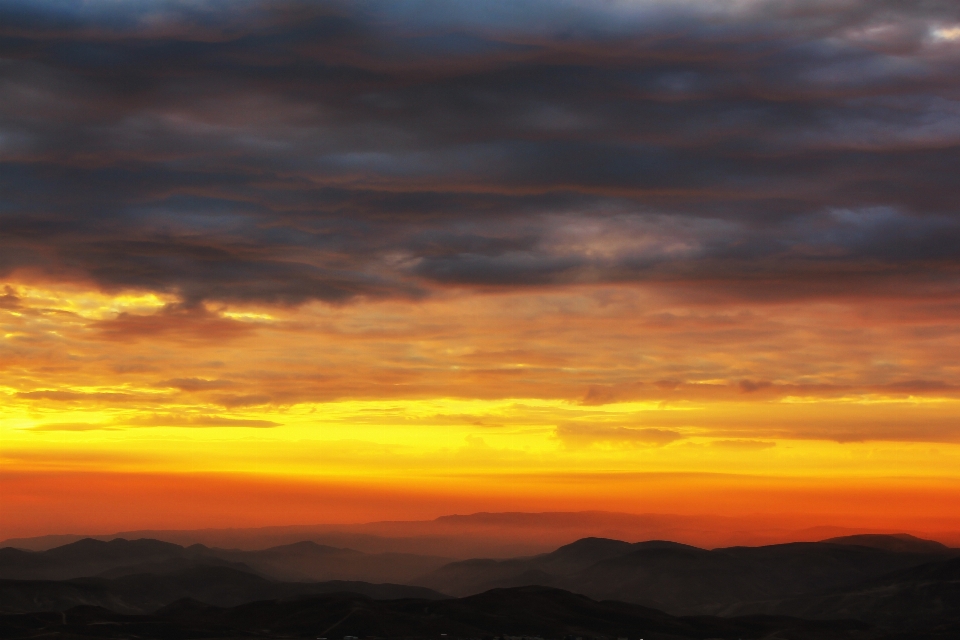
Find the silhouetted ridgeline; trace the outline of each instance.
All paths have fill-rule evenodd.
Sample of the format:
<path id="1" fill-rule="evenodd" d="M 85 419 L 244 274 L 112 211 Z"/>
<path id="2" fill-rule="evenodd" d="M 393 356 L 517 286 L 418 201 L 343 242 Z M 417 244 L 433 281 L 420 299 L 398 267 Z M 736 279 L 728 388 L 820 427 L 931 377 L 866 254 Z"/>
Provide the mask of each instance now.
<path id="1" fill-rule="evenodd" d="M 401 553 L 366 554 L 351 549 L 337 548 L 306 541 L 255 551 L 217 549 L 198 544 L 187 547 L 151 539 L 130 540 L 116 539 L 106 542 L 89 538 L 42 552 L 32 552 L 8 547 L 0 550 L 0 578 L 41 579 L 57 580 L 90 576 L 116 577 L 134 573 L 166 573 L 197 564 L 225 566 L 256 573 L 279 580 L 305 581 L 314 580 L 344 580 L 382 582 L 407 582 L 449 562 L 449 558 Z"/>
<path id="2" fill-rule="evenodd" d="M 565 589 L 601 600 L 618 600 L 658 608 L 677 615 L 722 614 L 733 605 L 845 587 L 895 571 L 955 556 L 960 552 L 932 542 L 903 536 L 889 540 L 882 536 L 854 540 L 855 545 L 840 537 L 829 542 L 788 544 L 708 550 L 666 541 L 631 543 L 599 538 L 585 538 L 544 555 L 510 560 L 471 560 L 451 563 L 417 580 L 417 584 L 459 597 L 499 587 L 510 587 L 533 583 Z M 895 542 L 900 545 L 896 551 L 887 549 Z"/>
<path id="3" fill-rule="evenodd" d="M 883 638 L 892 633 L 911 632 L 911 638 L 960 638 L 960 551 L 908 536 L 869 535 L 818 542 L 707 550 L 667 541 L 629 542 L 589 537 L 541 555 L 503 560 L 479 559 L 455 562 L 411 554 L 369 554 L 305 542 L 256 551 L 223 550 L 197 545 L 187 547 L 154 540 L 83 540 L 43 552 L 0 548 L 0 638 L 26 638 L 38 635 L 161 638 L 192 638 L 254 635 L 340 638 L 344 636 L 415 637 L 517 635 L 650 638 Z M 330 575 L 371 577 L 372 581 L 310 579 Z M 397 574 L 406 577 L 394 584 L 382 579 Z"/>
<path id="4" fill-rule="evenodd" d="M 188 547 L 196 544 L 225 549 L 257 550 L 309 540 L 329 547 L 354 549 L 372 554 L 388 552 L 443 556 L 460 560 L 477 557 L 506 558 L 546 553 L 577 539 L 597 535 L 620 540 L 672 540 L 704 548 L 769 545 L 797 541 L 818 541 L 839 536 L 865 533 L 861 530 L 835 526 L 801 527 L 798 522 L 779 518 L 736 517 L 712 515 L 638 514 L 598 511 L 572 512 L 509 512 L 450 515 L 422 521 L 387 521 L 340 525 L 296 525 L 247 528 L 182 530 L 140 530 L 101 535 L 51 535 L 7 540 L 0 545 L 38 551 L 59 547 L 88 537 L 105 541 L 116 539 L 156 539 Z M 943 530 L 941 525 L 927 524 L 938 531 L 921 536 L 960 548 L 960 530 Z"/>
<path id="5" fill-rule="evenodd" d="M 148 616 L 125 616 L 97 607 L 78 607 L 63 613 L 39 613 L 0 616 L 0 630 L 6 639 L 19 640 L 43 635 L 76 638 L 126 639 L 132 637 L 171 640 L 226 637 L 303 638 L 487 638 L 498 636 L 620 638 L 655 640 L 676 640 L 714 638 L 803 638 L 813 640 L 862 640 L 883 638 L 883 633 L 857 621 L 809 621 L 779 617 L 748 617 L 728 619 L 716 617 L 679 618 L 636 605 L 611 602 L 595 602 L 586 597 L 543 587 L 525 587 L 508 590 L 496 590 L 464 599 L 432 601 L 413 599 L 378 601 L 351 594 L 341 594 L 257 602 L 230 608 L 217 608 L 192 600 L 181 600 Z"/>

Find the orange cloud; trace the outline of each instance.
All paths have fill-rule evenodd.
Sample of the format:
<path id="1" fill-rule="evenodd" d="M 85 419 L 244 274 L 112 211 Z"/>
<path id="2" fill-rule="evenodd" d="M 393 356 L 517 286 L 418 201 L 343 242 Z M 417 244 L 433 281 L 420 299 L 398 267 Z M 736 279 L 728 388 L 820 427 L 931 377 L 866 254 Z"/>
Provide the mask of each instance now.
<path id="1" fill-rule="evenodd" d="M 561 292 L 468 294 L 454 292 L 418 302 L 374 300 L 343 306 L 234 306 L 171 313 L 168 301 L 133 292 L 121 294 L 16 283 L 17 307 L 0 310 L 3 345 L 0 428 L 5 466 L 20 473 L 86 473 L 95 468 L 105 475 L 82 501 L 93 506 L 111 474 L 149 474 L 158 484 L 197 471 L 215 488 L 261 482 L 283 496 L 287 486 L 360 486 L 397 488 L 396 517 L 422 513 L 415 505 L 428 486 L 446 497 L 434 503 L 448 509 L 563 508 L 565 503 L 635 512 L 639 509 L 773 511 L 787 498 L 812 518 L 841 513 L 859 485 L 870 497 L 908 485 L 926 517 L 949 514 L 945 496 L 958 487 L 960 402 L 955 354 L 960 336 L 944 324 L 947 311 L 921 302 L 717 306 L 691 303 L 654 288 L 584 287 Z M 103 326 L 148 317 L 152 332 L 104 341 Z M 295 507 L 268 509 L 264 522 L 313 521 Z M 864 519 L 899 521 L 890 502 L 869 497 L 875 507 Z M 373 506 L 355 517 L 378 519 Z M 205 522 L 197 506 L 194 523 Z"/>

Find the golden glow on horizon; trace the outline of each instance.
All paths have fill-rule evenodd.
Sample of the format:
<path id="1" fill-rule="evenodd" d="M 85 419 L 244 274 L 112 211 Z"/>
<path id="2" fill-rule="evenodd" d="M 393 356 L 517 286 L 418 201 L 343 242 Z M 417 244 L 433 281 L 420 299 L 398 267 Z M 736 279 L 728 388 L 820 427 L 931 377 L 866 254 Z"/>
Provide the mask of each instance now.
<path id="1" fill-rule="evenodd" d="M 17 302 L 0 310 L 4 350 L 0 414 L 0 456 L 5 473 L 208 474 L 403 487 L 414 493 L 425 488 L 491 497 L 517 495 L 554 505 L 554 490 L 583 502 L 636 512 L 637 478 L 668 474 L 655 482 L 664 497 L 674 488 L 688 497 L 672 510 L 707 509 L 683 474 L 712 474 L 742 478 L 732 496 L 779 481 L 880 491 L 895 478 L 909 478 L 939 495 L 960 483 L 959 398 L 952 385 L 921 382 L 957 375 L 949 338 L 917 339 L 918 330 L 934 323 L 922 309 L 829 304 L 748 306 L 722 310 L 660 298 L 654 292 L 615 287 L 536 294 L 443 295 L 423 302 L 365 302 L 345 307 L 309 305 L 297 309 L 179 307 L 174 299 L 133 292 L 116 295 L 81 289 L 11 283 Z M 943 500 L 916 501 L 925 516 L 943 515 Z M 744 500 L 755 512 L 775 507 L 772 493 L 767 503 Z M 877 501 L 872 508 L 878 518 L 888 507 Z"/>

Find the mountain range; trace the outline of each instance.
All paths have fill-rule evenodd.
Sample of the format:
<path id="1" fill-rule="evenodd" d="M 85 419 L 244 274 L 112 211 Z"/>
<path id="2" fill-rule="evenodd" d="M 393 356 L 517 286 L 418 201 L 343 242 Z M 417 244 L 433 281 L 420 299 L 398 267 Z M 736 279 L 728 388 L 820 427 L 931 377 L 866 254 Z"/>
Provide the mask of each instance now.
<path id="1" fill-rule="evenodd" d="M 126 614 L 153 612 L 175 601 L 185 598 L 192 598 L 208 604 L 228 607 L 255 601 L 330 593 L 352 593 L 376 599 L 418 598 L 428 600 L 443 599 L 449 597 L 426 588 L 392 584 L 375 584 L 353 581 L 331 581 L 296 583 L 272 581 L 254 574 L 223 566 L 197 564 L 180 570 L 162 574 L 142 573 L 111 579 L 97 577 L 77 578 L 59 581 L 45 580 L 0 580 L 0 613 L 15 613 L 37 611 L 62 611 L 78 606 L 95 606 Z"/>
<path id="2" fill-rule="evenodd" d="M 413 583 L 457 596 L 465 596 L 490 589 L 536 584 L 564 589 L 602 600 L 615 600 L 645 605 L 679 615 L 721 614 L 733 605 L 775 598 L 781 599 L 855 584 L 899 570 L 955 556 L 958 552 L 935 542 L 902 535 L 898 536 L 857 536 L 810 543 L 794 543 L 756 547 L 734 547 L 709 550 L 667 541 L 626 542 L 599 538 L 585 538 L 546 554 L 506 560 L 478 559 L 450 563 L 420 578 Z"/>
<path id="3" fill-rule="evenodd" d="M 667 541 L 628 542 L 605 538 L 584 538 L 542 554 L 504 559 L 453 560 L 431 555 L 363 552 L 305 541 L 258 550 L 219 549 L 198 544 L 184 546 L 152 539 L 106 541 L 86 539 L 44 551 L 0 548 L 0 637 L 15 638 L 52 633 L 85 636 L 91 631 L 75 628 L 73 620 L 94 620 L 101 636 L 155 638 L 213 637 L 274 634 L 326 637 L 326 626 L 338 624 L 335 636 L 423 637 L 444 633 L 471 636 L 507 635 L 706 638 L 732 637 L 872 639 L 898 633 L 925 634 L 911 637 L 960 638 L 960 550 L 908 535 L 860 534 L 814 542 L 708 549 Z"/>
<path id="4" fill-rule="evenodd" d="M 64 612 L 0 615 L 0 635 L 9 640 L 48 637 L 79 639 L 124 640 L 131 638 L 166 640 L 187 640 L 191 638 L 335 638 L 500 638 L 510 640 L 553 638 L 633 638 L 645 640 L 696 640 L 727 638 L 782 640 L 895 640 L 885 631 L 854 620 L 814 621 L 775 616 L 715 617 L 676 617 L 637 605 L 597 601 L 568 592 L 540 586 L 493 590 L 467 598 L 436 601 L 409 599 L 379 601 L 347 593 L 254 602 L 231 608 L 214 607 L 191 599 L 180 600 L 149 615 L 122 615 L 100 607 L 76 607 Z M 919 640 L 947 640 L 947 636 L 935 630 L 913 636 Z"/>
<path id="5" fill-rule="evenodd" d="M 51 549 L 89 537 L 102 540 L 150 538 L 187 546 L 202 544 L 209 547 L 257 550 L 309 540 L 328 546 L 353 549 L 369 553 L 407 553 L 442 556 L 460 560 L 477 557 L 506 558 L 544 553 L 575 540 L 590 536 L 626 540 L 670 540 L 704 548 L 739 546 L 758 546 L 797 541 L 813 542 L 836 536 L 899 533 L 899 529 L 871 529 L 836 526 L 809 526 L 809 520 L 787 515 L 759 517 L 649 513 L 637 514 L 601 511 L 572 512 L 500 512 L 445 515 L 431 520 L 274 526 L 251 528 L 178 530 L 136 530 L 97 535 L 60 534 L 6 539 L 0 545 L 36 551 Z M 960 516 L 915 521 L 913 535 L 960 547 Z"/>
<path id="6" fill-rule="evenodd" d="M 343 580 L 385 582 L 406 582 L 449 563 L 450 558 L 404 553 L 383 553 L 369 554 L 346 548 L 338 548 L 306 541 L 254 551 L 211 548 L 197 544 L 188 547 L 152 539 L 126 540 L 121 538 L 105 541 L 89 538 L 38 553 L 11 547 L 0 548 L 0 578 L 59 580 L 89 576 L 116 577 L 139 573 L 167 573 L 198 564 L 229 567 L 278 580 L 299 581 Z"/>

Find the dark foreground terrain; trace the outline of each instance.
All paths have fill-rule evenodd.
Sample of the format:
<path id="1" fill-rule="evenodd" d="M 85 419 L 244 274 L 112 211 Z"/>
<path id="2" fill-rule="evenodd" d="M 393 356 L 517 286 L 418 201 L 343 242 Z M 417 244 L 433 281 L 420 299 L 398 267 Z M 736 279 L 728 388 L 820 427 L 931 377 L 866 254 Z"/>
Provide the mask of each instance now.
<path id="1" fill-rule="evenodd" d="M 960 554 L 956 549 L 906 536 L 855 536 L 819 542 L 706 550 L 664 541 L 632 543 L 596 538 L 583 539 L 546 554 L 505 560 L 467 560 L 431 567 L 437 561 L 368 554 L 306 542 L 253 552 L 179 546 L 154 540 L 83 540 L 45 552 L 0 549 L 0 640 L 38 638 L 102 638 L 106 640 L 186 640 L 192 638 L 405 638 L 493 638 L 499 636 L 599 639 L 639 639 L 896 640 L 960 640 Z M 354 560 L 362 574 L 391 575 L 419 566 L 427 571 L 403 584 L 283 579 L 292 575 L 351 574 Z M 385 574 L 377 574 L 377 560 L 383 561 Z"/>
<path id="2" fill-rule="evenodd" d="M 716 617 L 675 617 L 641 606 L 615 602 L 599 602 L 561 590 L 539 587 L 494 590 L 467 598 L 436 601 L 413 599 L 379 601 L 353 594 L 335 594 L 255 602 L 231 608 L 218 608 L 185 598 L 149 615 L 120 615 L 103 608 L 82 606 L 60 613 L 32 613 L 0 616 L 0 636 L 12 640 L 45 637 L 75 638 L 185 640 L 192 638 L 369 638 L 491 638 L 498 636 L 609 638 L 625 638 L 651 640 L 725 638 L 803 640 L 872 640 L 899 638 L 866 623 L 850 620 L 814 621 L 778 616 Z M 959 629 L 930 630 L 909 636 L 915 638 L 945 640 Z"/>
<path id="3" fill-rule="evenodd" d="M 227 567 L 199 565 L 164 574 L 136 574 L 113 579 L 95 577 L 58 581 L 32 580 L 0 580 L 0 613 L 43 611 L 63 611 L 78 606 L 96 606 L 127 614 L 150 613 L 172 602 L 185 598 L 195 599 L 209 604 L 228 607 L 259 600 L 344 592 L 354 593 L 376 599 L 416 598 L 429 600 L 449 597 L 426 588 L 391 584 L 374 584 L 352 581 L 334 581 L 295 583 L 275 582 L 254 574 Z"/>

